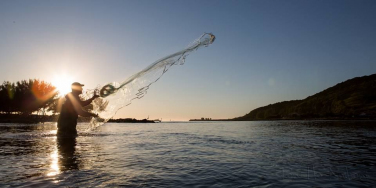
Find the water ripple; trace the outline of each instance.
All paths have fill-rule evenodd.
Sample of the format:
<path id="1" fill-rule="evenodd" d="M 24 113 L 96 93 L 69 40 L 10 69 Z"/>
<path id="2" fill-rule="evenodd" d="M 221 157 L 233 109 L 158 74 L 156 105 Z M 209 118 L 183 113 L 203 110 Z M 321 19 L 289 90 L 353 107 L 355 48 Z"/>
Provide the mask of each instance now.
<path id="1" fill-rule="evenodd" d="M 56 124 L 23 125 L 19 124 L 0 124 L 0 159 L 2 163 L 0 170 L 0 186 L 49 187 L 53 186 L 70 187 L 120 186 L 137 187 L 370 187 L 376 184 L 376 166 L 375 157 L 376 133 L 375 122 L 339 121 L 281 121 L 279 122 L 213 122 L 141 124 L 107 124 L 92 132 L 83 132 L 87 124 L 79 124 L 79 136 L 74 139 L 56 139 Z"/>

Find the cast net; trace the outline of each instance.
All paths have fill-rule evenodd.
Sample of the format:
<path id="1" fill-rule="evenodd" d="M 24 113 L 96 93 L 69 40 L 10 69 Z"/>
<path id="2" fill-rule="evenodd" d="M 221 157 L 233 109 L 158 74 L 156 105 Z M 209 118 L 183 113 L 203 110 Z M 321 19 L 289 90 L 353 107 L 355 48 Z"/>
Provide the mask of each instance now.
<path id="1" fill-rule="evenodd" d="M 113 117 L 122 108 L 131 104 L 133 100 L 140 99 L 144 97 L 152 84 L 156 82 L 174 65 L 183 65 L 187 56 L 192 52 L 202 47 L 206 47 L 213 43 L 215 39 L 214 35 L 210 33 L 204 33 L 203 35 L 190 44 L 187 48 L 162 58 L 158 60 L 139 72 L 120 83 L 114 82 L 106 84 L 103 86 L 99 86 L 94 90 L 89 90 L 84 96 L 85 99 L 97 92 L 99 93 L 100 97 L 94 100 L 92 104 L 93 105 L 92 112 L 98 114 L 100 118 L 92 118 L 91 120 L 89 129 L 93 129 L 103 124 Z"/>

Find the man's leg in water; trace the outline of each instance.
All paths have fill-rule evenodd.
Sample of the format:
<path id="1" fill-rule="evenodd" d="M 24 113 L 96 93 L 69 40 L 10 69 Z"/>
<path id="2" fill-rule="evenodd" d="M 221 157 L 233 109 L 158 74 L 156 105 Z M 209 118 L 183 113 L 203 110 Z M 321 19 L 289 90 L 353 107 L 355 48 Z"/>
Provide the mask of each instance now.
<path id="1" fill-rule="evenodd" d="M 76 131 L 77 120 L 68 118 L 67 118 L 60 120 L 58 123 L 58 127 L 57 134 L 58 136 L 69 137 L 73 137 L 77 136 L 77 129 Z"/>

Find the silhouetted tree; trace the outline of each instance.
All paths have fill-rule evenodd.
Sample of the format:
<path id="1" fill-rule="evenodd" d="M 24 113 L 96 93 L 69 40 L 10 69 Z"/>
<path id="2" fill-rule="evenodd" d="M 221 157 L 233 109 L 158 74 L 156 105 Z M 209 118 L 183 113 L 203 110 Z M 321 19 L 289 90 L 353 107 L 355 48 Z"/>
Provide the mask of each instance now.
<path id="1" fill-rule="evenodd" d="M 24 80 L 15 83 L 16 84 L 5 81 L 0 87 L 0 101 L 1 103 L 0 108 L 0 112 L 9 114 L 12 113 L 28 115 L 34 112 L 37 112 L 45 115 L 46 112 L 50 110 L 50 106 L 52 106 L 57 97 L 58 93 L 56 90 L 56 88 L 49 83 L 35 79 L 29 79 L 28 81 Z"/>

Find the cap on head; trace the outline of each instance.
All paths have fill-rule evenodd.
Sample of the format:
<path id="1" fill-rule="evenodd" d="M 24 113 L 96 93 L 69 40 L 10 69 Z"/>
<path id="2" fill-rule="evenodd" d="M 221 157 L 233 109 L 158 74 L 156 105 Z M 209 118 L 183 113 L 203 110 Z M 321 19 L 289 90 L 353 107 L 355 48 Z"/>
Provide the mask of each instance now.
<path id="1" fill-rule="evenodd" d="M 82 90 L 82 86 L 84 86 L 84 84 L 80 84 L 79 82 L 74 82 L 73 84 L 72 82 L 71 89 L 74 90 Z"/>

